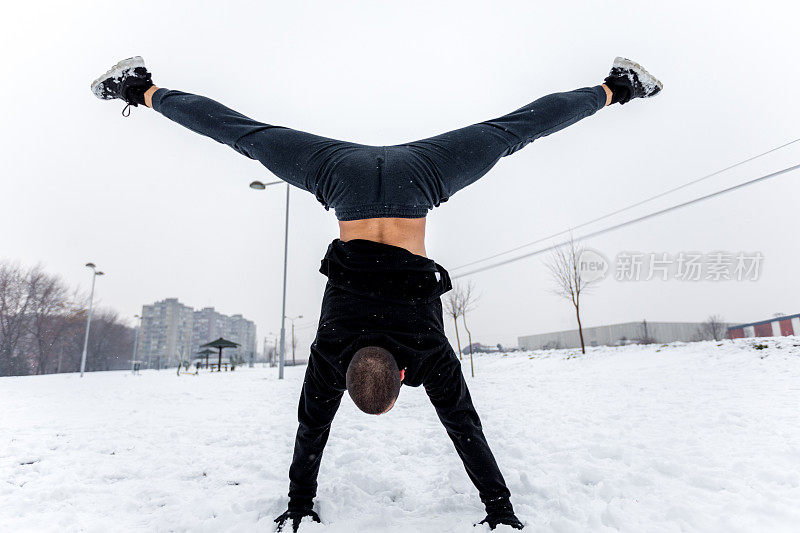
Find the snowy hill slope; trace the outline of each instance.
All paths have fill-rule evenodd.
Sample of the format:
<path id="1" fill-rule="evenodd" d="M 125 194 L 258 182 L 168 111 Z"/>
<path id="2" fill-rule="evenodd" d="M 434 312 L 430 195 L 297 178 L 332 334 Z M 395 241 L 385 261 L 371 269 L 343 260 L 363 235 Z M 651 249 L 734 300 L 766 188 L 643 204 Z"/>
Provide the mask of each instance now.
<path id="1" fill-rule="evenodd" d="M 591 349 L 585 357 L 572 350 L 477 356 L 475 378 L 467 378 L 487 435 L 512 492 L 512 500 L 528 531 L 721 531 L 797 531 L 800 514 L 800 337 Z M 296 404 L 304 368 L 287 368 L 287 380 L 277 381 L 275 369 L 256 368 L 221 374 L 176 377 L 174 371 L 149 371 L 135 377 L 123 372 L 14 378 L 0 378 L 0 531 L 273 531 L 272 519 L 285 509 L 288 471 L 294 437 Z M 404 388 L 396 407 L 387 416 L 362 416 L 345 397 L 323 459 L 317 508 L 326 525 L 304 524 L 300 531 L 381 531 L 480 532 L 471 525 L 484 516 L 478 497 L 422 389 Z"/>

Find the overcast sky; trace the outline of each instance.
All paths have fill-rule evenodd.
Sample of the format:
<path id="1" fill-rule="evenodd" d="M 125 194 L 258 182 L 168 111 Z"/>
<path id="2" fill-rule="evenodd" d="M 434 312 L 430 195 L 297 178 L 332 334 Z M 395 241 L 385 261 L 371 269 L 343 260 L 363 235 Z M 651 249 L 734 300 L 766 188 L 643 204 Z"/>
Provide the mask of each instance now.
<path id="1" fill-rule="evenodd" d="M 795 2 L 293 2 L 140 2 L 135 3 L 87 2 L 18 2 L 5 7 L 0 27 L 3 62 L 1 77 L 0 257 L 44 266 L 85 289 L 91 279 L 83 264 L 91 260 L 107 273 L 96 288 L 100 303 L 131 317 L 145 304 L 172 296 L 193 307 L 213 306 L 227 314 L 241 313 L 256 321 L 261 337 L 279 329 L 284 190 L 251 191 L 249 181 L 274 179 L 261 165 L 141 107 L 121 118 L 122 102 L 98 102 L 89 90 L 90 82 L 120 59 L 142 54 L 159 86 L 203 94 L 262 121 L 365 144 L 393 144 L 421 138 L 504 114 L 548 93 L 601 83 L 617 54 L 639 61 L 665 83 L 656 99 L 615 106 L 505 158 L 481 180 L 429 215 L 428 255 L 449 269 L 578 224 L 800 137 L 797 7 Z M 800 311 L 797 204 L 800 199 L 800 172 L 796 172 L 591 240 L 587 244 L 612 259 L 622 252 L 761 252 L 764 257 L 759 281 L 604 281 L 584 300 L 583 323 L 588 326 L 637 320 L 698 321 L 717 313 L 732 321 L 751 321 Z M 550 293 L 552 282 L 538 257 L 471 276 L 481 297 L 471 318 L 474 341 L 515 345 L 517 336 L 575 327 L 571 306 Z M 298 324 L 304 350 L 312 338 L 326 279 L 317 270 L 328 243 L 337 236 L 337 220 L 308 193 L 292 189 L 287 314 L 305 316 Z M 791 147 L 615 218 L 617 222 L 800 162 L 800 142 Z"/>

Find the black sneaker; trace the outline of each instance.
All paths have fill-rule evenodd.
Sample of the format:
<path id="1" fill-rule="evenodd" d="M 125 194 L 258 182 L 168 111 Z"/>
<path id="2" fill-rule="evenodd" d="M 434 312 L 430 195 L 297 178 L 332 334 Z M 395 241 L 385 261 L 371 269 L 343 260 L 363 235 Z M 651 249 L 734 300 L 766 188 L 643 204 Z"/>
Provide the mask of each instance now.
<path id="1" fill-rule="evenodd" d="M 648 98 L 656 95 L 663 89 L 663 83 L 649 73 L 639 64 L 623 57 L 616 57 L 609 75 L 605 80 L 605 84 L 612 90 L 612 103 L 624 104 L 635 98 Z"/>
<path id="2" fill-rule="evenodd" d="M 144 93 L 153 85 L 151 73 L 146 69 L 142 56 L 135 56 L 119 62 L 91 84 L 91 90 L 97 98 L 104 100 L 119 99 L 124 101 L 128 104 L 123 110 L 123 115 L 127 117 L 130 113 L 130 106 L 136 107 L 140 104 L 145 106 Z"/>

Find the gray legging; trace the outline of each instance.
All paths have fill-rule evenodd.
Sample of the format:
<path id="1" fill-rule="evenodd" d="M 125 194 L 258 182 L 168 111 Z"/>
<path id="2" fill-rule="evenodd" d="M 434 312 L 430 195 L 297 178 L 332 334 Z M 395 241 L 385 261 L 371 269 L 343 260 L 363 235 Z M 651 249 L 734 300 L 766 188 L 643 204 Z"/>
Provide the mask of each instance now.
<path id="1" fill-rule="evenodd" d="M 536 139 L 560 130 L 594 113 L 605 105 L 606 93 L 600 85 L 546 96 L 506 115 L 426 139 L 392 146 L 370 146 L 335 140 L 283 127 L 258 122 L 205 97 L 167 89 L 157 89 L 152 100 L 153 108 L 170 119 L 192 130 L 229 146 L 248 157 L 259 161 L 280 179 L 314 194 L 326 209 L 333 207 L 339 221 L 381 217 L 421 218 L 456 192 L 481 178 L 503 157 L 512 153 Z"/>

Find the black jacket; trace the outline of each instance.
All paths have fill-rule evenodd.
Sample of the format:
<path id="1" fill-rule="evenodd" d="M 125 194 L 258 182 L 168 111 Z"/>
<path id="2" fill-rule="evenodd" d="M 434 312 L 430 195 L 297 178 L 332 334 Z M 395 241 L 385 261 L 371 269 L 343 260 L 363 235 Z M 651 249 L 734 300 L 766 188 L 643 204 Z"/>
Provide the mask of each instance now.
<path id="1" fill-rule="evenodd" d="M 400 368 L 405 370 L 404 384 L 413 387 L 423 385 L 480 495 L 487 509 L 510 508 L 508 489 L 483 434 L 479 418 L 473 406 L 459 361 L 445 337 L 440 296 L 452 288 L 447 270 L 434 262 L 401 248 L 365 240 L 337 241 L 332 242 L 323 260 L 320 271 L 328 277 L 316 339 L 313 344 L 298 409 L 299 423 L 290 473 L 290 508 L 310 508 L 316 493 L 318 473 L 323 450 L 328 438 L 331 424 L 345 390 L 346 371 L 354 353 L 363 346 L 373 345 L 382 346 L 394 355 Z"/>

